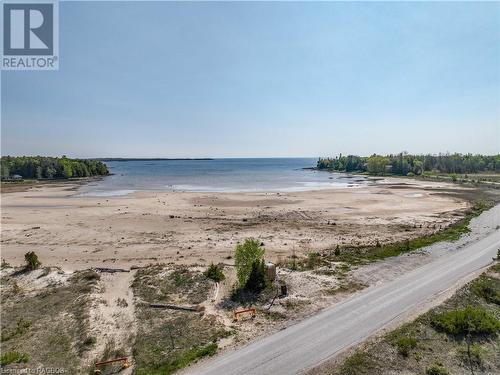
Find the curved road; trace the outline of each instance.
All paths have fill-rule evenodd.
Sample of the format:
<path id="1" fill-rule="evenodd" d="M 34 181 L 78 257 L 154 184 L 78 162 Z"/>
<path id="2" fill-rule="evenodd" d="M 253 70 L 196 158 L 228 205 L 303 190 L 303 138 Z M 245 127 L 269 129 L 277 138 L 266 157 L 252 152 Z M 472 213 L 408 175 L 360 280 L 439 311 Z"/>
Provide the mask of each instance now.
<path id="1" fill-rule="evenodd" d="M 433 296 L 450 288 L 461 279 L 491 263 L 500 245 L 500 230 L 496 230 L 486 237 L 461 249 L 449 256 L 444 256 L 409 273 L 391 282 L 378 286 L 371 287 L 347 300 L 324 310 L 318 314 L 301 322 L 246 346 L 240 349 L 215 358 L 187 371 L 193 374 L 230 374 L 287 375 L 305 372 L 345 349 L 364 340 L 413 307 L 426 301 Z"/>

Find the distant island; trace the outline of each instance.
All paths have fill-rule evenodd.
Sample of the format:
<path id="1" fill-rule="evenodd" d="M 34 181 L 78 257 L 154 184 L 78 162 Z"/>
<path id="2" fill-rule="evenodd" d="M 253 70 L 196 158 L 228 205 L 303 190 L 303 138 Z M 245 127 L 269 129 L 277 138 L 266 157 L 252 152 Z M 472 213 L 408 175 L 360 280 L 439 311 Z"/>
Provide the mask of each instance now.
<path id="1" fill-rule="evenodd" d="M 107 166 L 101 161 L 89 159 L 71 159 L 64 156 L 60 157 L 26 156 L 17 157 L 5 156 L 1 158 L 1 179 L 4 181 L 8 180 L 31 179 L 50 179 L 48 180 L 57 179 L 81 178 L 97 176 L 104 176 L 109 174 Z"/>
<path id="2" fill-rule="evenodd" d="M 212 158 L 94 158 L 90 160 L 95 160 L 103 162 L 110 161 L 164 161 L 196 161 L 215 160 Z"/>
<path id="3" fill-rule="evenodd" d="M 320 170 L 328 170 L 342 172 L 367 173 L 371 175 L 393 175 L 404 176 L 423 175 L 431 173 L 462 174 L 484 172 L 500 172 L 500 154 L 494 155 L 485 155 L 461 154 L 457 153 L 432 155 L 433 154 L 419 155 L 409 154 L 405 152 L 398 153 L 400 154 L 380 155 L 375 154 L 371 156 L 365 157 L 353 155 L 343 156 L 341 153 L 338 157 L 328 158 L 319 158 L 316 168 Z"/>

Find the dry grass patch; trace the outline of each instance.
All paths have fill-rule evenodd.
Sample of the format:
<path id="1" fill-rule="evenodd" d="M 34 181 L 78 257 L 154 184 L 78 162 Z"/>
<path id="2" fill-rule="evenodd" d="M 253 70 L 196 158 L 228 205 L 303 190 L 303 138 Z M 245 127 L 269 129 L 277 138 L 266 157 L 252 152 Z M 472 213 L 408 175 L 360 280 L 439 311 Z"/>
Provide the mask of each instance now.
<path id="1" fill-rule="evenodd" d="M 87 340 L 89 297 L 100 275 L 92 271 L 81 271 L 75 273 L 63 282 L 37 289 L 22 288 L 18 285 L 26 284 L 26 279 L 35 275 L 28 272 L 15 272 L 3 276 L 1 282 L 2 286 L 1 290 L 2 304 L 1 314 L 2 342 L 2 364 L 9 369 L 18 369 L 44 367 L 63 368 L 72 373 L 81 373 L 85 371 L 82 367 L 81 356 L 90 346 Z M 39 272 L 38 281 L 58 271 L 37 270 L 31 272 Z"/>
<path id="2" fill-rule="evenodd" d="M 136 374 L 141 375 L 170 374 L 201 358 L 215 354 L 218 340 L 230 334 L 218 320 L 215 316 L 196 312 L 161 309 L 152 309 L 148 304 L 162 302 L 181 305 L 195 305 L 205 301 L 212 289 L 211 282 L 202 272 L 195 271 L 182 267 L 170 267 L 162 265 L 156 265 L 138 270 L 133 283 L 134 294 L 136 298 L 136 310 L 138 326 L 137 336 L 133 348 Z"/>

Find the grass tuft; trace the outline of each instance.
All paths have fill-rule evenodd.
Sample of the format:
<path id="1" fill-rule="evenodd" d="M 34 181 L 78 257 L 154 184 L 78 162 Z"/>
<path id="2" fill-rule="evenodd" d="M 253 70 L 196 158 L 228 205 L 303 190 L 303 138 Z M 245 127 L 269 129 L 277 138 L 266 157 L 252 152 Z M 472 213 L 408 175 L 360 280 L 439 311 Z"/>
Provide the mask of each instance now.
<path id="1" fill-rule="evenodd" d="M 187 366 L 187 365 L 204 357 L 213 356 L 217 352 L 218 346 L 216 343 L 207 344 L 209 345 L 193 348 L 184 352 L 176 358 L 158 366 L 155 368 L 143 369 L 137 370 L 137 375 L 168 375 Z"/>

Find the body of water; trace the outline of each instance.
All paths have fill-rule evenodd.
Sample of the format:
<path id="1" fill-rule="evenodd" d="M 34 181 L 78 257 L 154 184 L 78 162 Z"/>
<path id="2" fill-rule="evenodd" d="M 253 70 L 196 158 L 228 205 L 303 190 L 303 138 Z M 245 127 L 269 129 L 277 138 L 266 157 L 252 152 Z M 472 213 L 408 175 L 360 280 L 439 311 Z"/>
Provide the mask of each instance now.
<path id="1" fill-rule="evenodd" d="M 252 159 L 243 159 L 185 160 L 155 160 L 109 161 L 105 162 L 112 175 L 82 187 L 80 194 L 90 196 L 110 196 L 125 195 L 132 192 L 148 190 L 155 191 L 223 192 L 291 191 L 298 191 L 331 188 L 355 187 L 365 185 L 367 181 L 362 177 L 353 177 L 342 174 L 304 169 L 315 166 L 317 159 L 313 158 L 260 158 Z"/>

